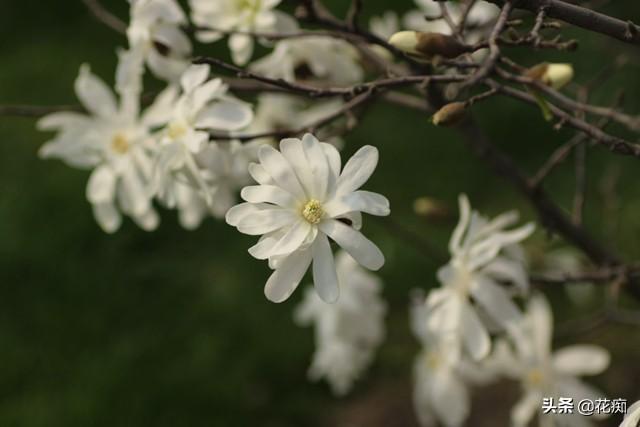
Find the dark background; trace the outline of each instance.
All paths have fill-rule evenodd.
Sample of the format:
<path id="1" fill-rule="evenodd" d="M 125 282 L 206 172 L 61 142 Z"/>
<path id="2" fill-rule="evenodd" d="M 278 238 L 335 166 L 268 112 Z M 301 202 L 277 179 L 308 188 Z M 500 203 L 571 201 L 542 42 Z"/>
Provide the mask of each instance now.
<path id="1" fill-rule="evenodd" d="M 386 228 L 388 222 L 365 218 L 365 231 L 386 254 L 387 262 L 381 273 L 390 310 L 387 337 L 371 370 L 348 398 L 334 399 L 325 384 L 308 384 L 305 374 L 313 352 L 313 331 L 295 326 L 291 313 L 303 292 L 278 306 L 268 302 L 261 291 L 269 273 L 265 263 L 251 258 L 246 251 L 254 239 L 210 218 L 195 233 L 180 229 L 174 212 L 162 211 L 162 226 L 154 233 L 144 233 L 128 220 L 116 235 L 105 235 L 95 223 L 84 195 L 88 173 L 65 166 L 61 161 L 40 161 L 36 150 L 51 136 L 36 132 L 33 119 L 1 117 L 0 122 L 0 426 L 157 426 L 414 426 L 410 395 L 413 357 L 419 349 L 407 326 L 407 304 L 410 289 L 434 287 L 436 264 Z M 376 145 L 381 151 L 380 166 L 366 187 L 390 197 L 394 221 L 429 240 L 443 252 L 455 221 L 457 194 L 467 192 L 476 208 L 490 215 L 518 207 L 526 219 L 534 219 L 533 212 L 507 182 L 496 176 L 471 154 L 453 131 L 432 127 L 424 114 L 380 106 L 370 109 L 361 126 L 346 138 L 345 157 L 364 144 Z M 2 0 L 0 7 L 0 104 L 52 105 L 76 102 L 72 87 L 80 64 L 87 62 L 97 74 L 112 83 L 116 48 L 127 41 L 90 17 L 80 1 Z M 614 156 L 597 147 L 588 150 L 588 193 L 587 226 L 600 238 L 631 259 L 640 259 L 640 175 L 637 160 Z M 568 29 L 564 34 L 580 39 L 580 49 L 575 54 L 512 48 L 511 55 L 527 66 L 546 60 L 574 63 L 577 82 L 587 82 L 623 53 L 630 62 L 625 68 L 613 71 L 594 94 L 594 103 L 609 104 L 618 90 L 624 90 L 626 111 L 640 112 L 640 51 L 608 38 Z M 497 97 L 475 108 L 479 122 L 496 144 L 514 156 L 524 169 L 533 172 L 553 149 L 573 135 L 569 130 L 554 131 L 535 108 Z M 612 398 L 640 399 L 640 341 L 637 328 L 610 325 L 585 334 L 564 335 L 557 344 L 592 342 L 605 345 L 613 352 L 613 366 L 595 381 Z M 477 393 L 470 425 L 507 425 L 506 415 L 519 390 L 506 383 Z M 414 198 L 426 195 L 446 201 L 454 212 L 449 222 L 431 223 L 416 217 L 411 210 Z M 561 207 L 570 208 L 574 183 L 572 162 L 567 162 L 546 184 Z M 559 323 L 586 315 L 595 308 L 575 309 L 561 291 L 549 289 Z M 527 246 L 535 262 L 546 250 L 563 245 L 540 230 Z M 605 12 L 640 22 L 640 5 L 630 0 L 614 2 Z M 412 7 L 411 0 L 392 2 L 366 0 L 366 14 L 380 14 L 386 5 L 402 12 Z M 606 209 L 601 189 L 604 177 L 616 175 L 615 206 Z M 126 18 L 125 1 L 104 1 L 106 6 Z M 224 55 L 223 45 L 207 46 L 207 53 Z M 346 2 L 328 2 L 337 13 L 343 13 Z"/>

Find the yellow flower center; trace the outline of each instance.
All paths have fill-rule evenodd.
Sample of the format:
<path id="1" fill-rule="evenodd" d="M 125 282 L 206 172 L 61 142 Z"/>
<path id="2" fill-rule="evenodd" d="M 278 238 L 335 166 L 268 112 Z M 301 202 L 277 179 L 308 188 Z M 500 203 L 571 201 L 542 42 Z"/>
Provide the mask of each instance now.
<path id="1" fill-rule="evenodd" d="M 311 199 L 303 206 L 302 211 L 302 215 L 309 223 L 314 224 L 318 224 L 321 220 L 324 214 L 321 203 L 315 199 Z"/>
<path id="2" fill-rule="evenodd" d="M 121 133 L 117 133 L 113 138 L 111 143 L 111 147 L 113 151 L 119 154 L 126 154 L 130 147 L 130 145 L 127 138 Z"/>
<path id="3" fill-rule="evenodd" d="M 187 133 L 188 129 L 187 125 L 181 121 L 174 121 L 169 124 L 168 129 L 168 134 L 171 139 L 178 139 L 182 137 Z"/>
<path id="4" fill-rule="evenodd" d="M 528 373 L 526 378 L 528 383 L 534 386 L 540 386 L 542 383 L 544 379 L 543 373 L 538 369 L 533 369 Z"/>

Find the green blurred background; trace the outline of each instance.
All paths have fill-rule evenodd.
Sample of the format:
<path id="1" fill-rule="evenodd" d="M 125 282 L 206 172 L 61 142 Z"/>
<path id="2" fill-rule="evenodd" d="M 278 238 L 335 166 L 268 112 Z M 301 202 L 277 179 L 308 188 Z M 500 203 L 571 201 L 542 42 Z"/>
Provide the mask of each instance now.
<path id="1" fill-rule="evenodd" d="M 162 212 L 163 222 L 157 233 L 145 233 L 128 221 L 116 235 L 105 235 L 95 223 L 84 193 L 88 174 L 55 161 L 39 161 L 36 151 L 49 136 L 35 131 L 33 119 L 0 117 L 0 426 L 266 426 L 415 426 L 411 405 L 411 368 L 418 346 L 408 329 L 407 308 L 410 289 L 433 287 L 438 265 L 389 231 L 385 222 L 367 218 L 365 231 L 382 249 L 388 260 L 381 273 L 390 310 L 387 321 L 388 335 L 371 370 L 347 398 L 334 399 L 324 383 L 310 384 L 305 376 L 313 351 L 313 332 L 294 325 L 291 313 L 303 292 L 281 305 L 269 304 L 261 291 L 270 270 L 245 252 L 254 239 L 210 218 L 194 233 L 179 228 L 174 212 Z M 477 161 L 453 131 L 434 128 L 422 114 L 379 105 L 369 110 L 360 127 L 346 138 L 345 156 L 367 143 L 381 150 L 381 163 L 367 187 L 390 197 L 394 221 L 426 238 L 443 251 L 455 220 L 457 194 L 466 191 L 475 207 L 490 215 L 516 207 L 530 220 L 535 215 L 510 185 Z M 125 46 L 125 40 L 91 18 L 80 1 L 4 0 L 0 6 L 0 104 L 56 105 L 76 102 L 72 88 L 79 66 L 87 61 L 96 73 L 112 83 L 116 46 Z M 614 156 L 596 147 L 588 149 L 588 192 L 586 222 L 593 233 L 631 259 L 640 259 L 640 186 L 637 160 Z M 616 90 L 624 90 L 626 111 L 640 112 L 640 51 L 603 36 L 568 29 L 564 34 L 580 38 L 580 49 L 573 54 L 513 49 L 508 52 L 527 66 L 544 60 L 574 63 L 578 82 L 586 82 L 622 54 L 630 61 L 624 69 L 615 70 L 593 95 L 594 103 L 610 103 Z M 505 99 L 493 99 L 476 108 L 478 121 L 497 145 L 512 154 L 525 169 L 533 172 L 553 149 L 571 137 L 570 130 L 554 131 L 536 109 Z M 640 339 L 637 328 L 610 325 L 585 334 L 563 336 L 558 344 L 588 341 L 606 345 L 613 353 L 613 367 L 595 381 L 612 397 L 640 399 Z M 470 425 L 507 425 L 506 413 L 519 392 L 515 385 L 502 384 L 477 393 Z M 447 201 L 454 213 L 450 221 L 432 224 L 413 215 L 412 200 L 424 195 Z M 574 182 L 572 161 L 568 161 L 545 185 L 562 207 L 570 208 Z M 587 314 L 595 308 L 575 309 L 560 290 L 549 290 L 559 323 Z M 620 0 L 604 10 L 619 17 L 640 22 L 640 4 Z M 365 0 L 366 17 L 391 7 L 400 12 L 412 8 L 412 1 Z M 563 244 L 540 231 L 528 246 L 533 257 Z M 613 176 L 617 205 L 606 209 L 601 188 L 605 179 Z M 125 1 L 102 2 L 122 17 L 127 17 Z M 328 3 L 336 13 L 343 13 L 347 2 L 336 0 Z M 207 53 L 224 55 L 224 49 L 208 47 Z"/>

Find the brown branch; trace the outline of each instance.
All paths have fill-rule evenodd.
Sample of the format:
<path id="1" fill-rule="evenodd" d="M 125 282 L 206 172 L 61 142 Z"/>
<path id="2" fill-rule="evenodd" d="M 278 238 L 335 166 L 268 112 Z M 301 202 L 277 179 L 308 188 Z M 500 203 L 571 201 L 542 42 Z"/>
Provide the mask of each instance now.
<path id="1" fill-rule="evenodd" d="M 516 7 L 535 13 L 542 8 L 546 8 L 546 16 L 557 19 L 593 32 L 601 33 L 624 42 L 640 46 L 640 28 L 631 21 L 624 21 L 583 7 L 559 0 L 519 0 Z M 500 6 L 505 4 L 506 0 L 487 0 Z"/>

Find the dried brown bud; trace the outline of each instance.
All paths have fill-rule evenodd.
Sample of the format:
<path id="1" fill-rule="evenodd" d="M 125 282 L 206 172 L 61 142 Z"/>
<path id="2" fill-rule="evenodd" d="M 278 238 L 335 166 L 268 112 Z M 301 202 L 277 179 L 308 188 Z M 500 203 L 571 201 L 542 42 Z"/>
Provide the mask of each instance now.
<path id="1" fill-rule="evenodd" d="M 432 120 L 433 124 L 437 126 L 443 126 L 447 127 L 454 126 L 458 124 L 464 119 L 467 106 L 464 102 L 453 102 L 444 106 L 433 115 Z"/>
<path id="2" fill-rule="evenodd" d="M 470 47 L 458 41 L 455 37 L 439 33 L 411 31 L 402 31 L 394 34 L 389 40 L 389 43 L 398 49 L 410 55 L 429 60 L 437 58 L 443 58 L 452 59 L 471 51 Z"/>

